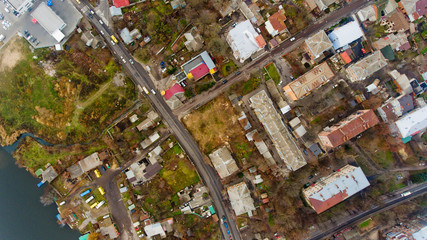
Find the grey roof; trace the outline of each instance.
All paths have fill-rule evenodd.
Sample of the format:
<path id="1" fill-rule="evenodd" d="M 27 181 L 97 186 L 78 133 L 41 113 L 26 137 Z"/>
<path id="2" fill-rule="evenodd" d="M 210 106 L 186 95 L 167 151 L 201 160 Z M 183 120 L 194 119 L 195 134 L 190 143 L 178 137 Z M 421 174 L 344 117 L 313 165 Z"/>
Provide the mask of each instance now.
<path id="1" fill-rule="evenodd" d="M 58 175 L 52 166 L 49 166 L 48 168 L 43 171 L 42 175 L 43 181 L 45 181 L 49 182 L 49 183 L 55 179 Z"/>
<path id="2" fill-rule="evenodd" d="M 21 5 L 27 2 L 27 0 L 8 0 L 8 3 L 14 7 L 15 9 L 19 9 Z"/>
<path id="3" fill-rule="evenodd" d="M 205 51 L 203 52 L 197 56 L 185 63 L 181 66 L 184 72 L 187 74 L 196 67 L 203 63 L 205 63 L 209 69 L 211 69 L 215 68 L 215 65 L 212 60 L 207 51 Z"/>
<path id="4" fill-rule="evenodd" d="M 133 40 L 131 36 L 128 28 L 125 28 L 121 30 L 120 35 L 124 42 L 124 43 L 129 44 L 133 41 Z"/>
<path id="5" fill-rule="evenodd" d="M 79 166 L 81 165 L 76 164 L 71 166 L 66 170 L 70 173 L 70 177 L 72 178 L 76 178 L 80 176 L 84 173 L 81 167 Z"/>
<path id="6" fill-rule="evenodd" d="M 146 181 L 150 179 L 154 176 L 162 169 L 162 165 L 161 165 L 157 162 L 153 164 L 150 164 L 145 168 L 144 173 L 144 177 L 146 180 Z"/>
<path id="7" fill-rule="evenodd" d="M 39 5 L 31 14 L 32 17 L 36 19 L 39 24 L 50 34 L 57 30 L 62 30 L 66 25 L 64 21 L 49 7 L 43 2 L 39 4 Z"/>
<path id="8" fill-rule="evenodd" d="M 84 160 L 79 161 L 79 164 L 82 170 L 85 172 L 89 171 L 94 168 L 101 165 L 101 162 L 98 156 L 97 152 L 96 152 L 92 154 L 83 159 Z"/>
<path id="9" fill-rule="evenodd" d="M 313 143 L 309 148 L 312 153 L 316 156 L 317 156 L 322 153 L 322 152 L 317 143 Z"/>
<path id="10" fill-rule="evenodd" d="M 231 155 L 230 151 L 224 146 L 220 148 L 209 154 L 209 158 L 210 158 L 216 170 L 221 178 L 224 178 L 230 175 L 239 170 L 238 166 L 237 166 L 235 161 Z"/>
<path id="11" fill-rule="evenodd" d="M 397 99 L 399 102 L 402 108 L 402 114 L 405 114 L 414 109 L 414 105 L 412 97 L 410 95 L 406 95 L 406 94 Z"/>
<path id="12" fill-rule="evenodd" d="M 254 201 L 251 196 L 248 188 L 245 182 L 241 182 L 241 183 L 228 187 L 227 190 L 232 207 L 235 212 L 236 216 L 243 215 L 241 214 L 248 213 L 250 217 L 252 214 L 251 212 L 255 210 Z"/>

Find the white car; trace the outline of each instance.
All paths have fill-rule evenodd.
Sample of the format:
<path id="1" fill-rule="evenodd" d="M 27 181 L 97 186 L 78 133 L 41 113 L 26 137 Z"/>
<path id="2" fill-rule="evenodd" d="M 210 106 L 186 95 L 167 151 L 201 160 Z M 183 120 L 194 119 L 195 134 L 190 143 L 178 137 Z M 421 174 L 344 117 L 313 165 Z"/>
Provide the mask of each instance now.
<path id="1" fill-rule="evenodd" d="M 103 21 L 101 20 L 98 21 L 100 22 L 98 23 L 103 24 Z"/>
<path id="2" fill-rule="evenodd" d="M 295 40 L 295 37 L 292 37 L 290 40 L 291 42 Z"/>
<path id="3" fill-rule="evenodd" d="M 104 34 L 104 32 L 102 30 L 100 31 L 103 36 Z"/>
<path id="4" fill-rule="evenodd" d="M 151 91 L 155 96 L 156 93 L 154 89 L 151 89 Z"/>
<path id="5" fill-rule="evenodd" d="M 115 45 L 114 41 L 111 40 L 111 44 L 114 45 Z"/>
<path id="6" fill-rule="evenodd" d="M 134 64 L 134 61 L 131 59 L 129 59 L 129 62 L 132 64 Z"/>
<path id="7" fill-rule="evenodd" d="M 90 12 L 91 14 L 95 14 L 93 10 L 90 10 Z"/>
<path id="8" fill-rule="evenodd" d="M 4 10 L 8 13 L 10 13 L 10 10 L 6 7 Z"/>

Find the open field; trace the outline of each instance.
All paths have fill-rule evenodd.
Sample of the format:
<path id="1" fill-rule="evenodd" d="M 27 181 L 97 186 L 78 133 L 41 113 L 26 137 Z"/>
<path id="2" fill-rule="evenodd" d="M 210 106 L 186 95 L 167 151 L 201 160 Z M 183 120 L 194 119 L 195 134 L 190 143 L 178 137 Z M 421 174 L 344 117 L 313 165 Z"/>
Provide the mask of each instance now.
<path id="1" fill-rule="evenodd" d="M 363 135 L 357 142 L 361 147 L 377 164 L 383 168 L 388 168 L 392 167 L 395 161 L 392 153 L 385 138 L 381 134 L 375 133 L 374 129 L 370 130 Z"/>
<path id="2" fill-rule="evenodd" d="M 188 159 L 184 159 L 179 156 L 182 152 L 182 149 L 176 144 L 170 149 L 162 156 L 164 161 L 163 164 L 163 168 L 159 173 L 161 177 L 165 180 L 172 189 L 174 193 L 178 192 L 188 186 L 192 185 L 196 183 L 200 180 L 198 175 L 194 168 L 191 164 Z"/>
<path id="3" fill-rule="evenodd" d="M 274 81 L 276 85 L 280 82 L 280 75 L 275 65 L 273 64 L 275 63 L 271 63 L 267 65 L 266 64 L 265 68 L 270 78 Z"/>
<path id="4" fill-rule="evenodd" d="M 198 143 L 204 153 L 208 154 L 217 148 L 228 142 L 239 161 L 242 157 L 250 157 L 254 148 L 251 143 L 248 142 L 245 137 L 245 133 L 238 121 L 238 116 L 231 104 L 226 97 L 220 96 L 197 110 L 184 117 L 184 123 Z"/>
<path id="5" fill-rule="evenodd" d="M 13 68 L 20 60 L 22 60 L 30 49 L 27 47 L 24 40 L 15 35 L 8 43 L 5 47 L 3 47 L 0 53 L 0 71 L 4 71 L 7 69 Z"/>
<path id="6" fill-rule="evenodd" d="M 78 47 L 81 40 L 76 34 L 67 43 L 71 46 L 73 51 L 55 53 L 48 49 L 36 50 L 34 54 L 27 48 L 27 44 L 19 39 L 15 41 L 10 41 L 0 54 L 11 54 L 15 57 L 6 66 L 2 65 L 0 75 L 0 94 L 2 98 L 0 105 L 0 124 L 4 130 L 2 134 L 2 145 L 9 145 L 15 140 L 7 137 L 16 132 L 23 131 L 31 132 L 51 143 L 73 143 L 83 141 L 87 141 L 96 137 L 111 120 L 130 105 L 135 97 L 134 87 L 130 80 L 125 80 L 126 84 L 120 87 L 113 86 L 109 84 L 120 69 L 106 49 L 92 49 Z"/>

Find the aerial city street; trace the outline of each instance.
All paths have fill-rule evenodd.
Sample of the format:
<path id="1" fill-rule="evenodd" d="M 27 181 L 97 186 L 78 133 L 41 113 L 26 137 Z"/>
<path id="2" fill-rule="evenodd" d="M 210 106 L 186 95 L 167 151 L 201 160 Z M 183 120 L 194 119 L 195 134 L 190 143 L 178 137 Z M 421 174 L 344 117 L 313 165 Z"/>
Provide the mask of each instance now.
<path id="1" fill-rule="evenodd" d="M 11 173 L 25 168 L 27 175 L 38 180 L 25 192 L 13 184 L 24 181 L 20 174 L 8 174 L 8 180 L 0 184 L 11 193 L 0 198 L 3 202 L 19 193 L 20 200 L 40 195 L 40 202 L 25 206 L 28 215 L 34 209 L 48 213 L 38 224 L 31 217 L 9 218 L 8 212 L 20 210 L 22 203 L 0 207 L 0 232 L 7 239 L 77 239 L 81 240 L 198 239 L 369 240 L 386 239 L 427 240 L 427 19 L 427 0 L 212 0 L 3 0 L 0 12 L 0 132 L 1 147 L 0 175 L 7 161 L 14 161 Z M 43 222 L 56 222 L 53 228 Z M 27 224 L 39 230 L 24 229 Z"/>

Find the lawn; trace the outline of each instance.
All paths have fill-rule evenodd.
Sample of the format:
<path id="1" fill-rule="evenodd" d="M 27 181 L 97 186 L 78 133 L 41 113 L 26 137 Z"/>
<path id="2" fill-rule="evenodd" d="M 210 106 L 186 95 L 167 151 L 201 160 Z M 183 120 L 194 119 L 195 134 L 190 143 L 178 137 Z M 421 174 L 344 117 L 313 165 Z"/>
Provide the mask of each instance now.
<path id="1" fill-rule="evenodd" d="M 21 149 L 17 155 L 15 155 L 18 161 L 23 164 L 27 167 L 34 170 L 34 171 L 45 166 L 48 162 L 49 163 L 54 166 L 58 160 L 64 158 L 67 154 L 57 152 L 49 151 L 44 148 L 37 142 L 28 138 L 23 142 L 25 143 L 24 147 Z"/>
<path id="2" fill-rule="evenodd" d="M 193 165 L 186 159 L 180 158 L 178 155 L 182 153 L 182 150 L 177 143 L 162 156 L 164 160 L 163 165 L 163 169 L 159 172 L 160 177 L 164 179 L 174 192 L 175 193 L 183 189 L 188 186 L 192 185 L 199 182 L 199 177 Z"/>
<path id="3" fill-rule="evenodd" d="M 251 75 L 250 79 L 244 82 L 242 90 L 242 95 L 245 95 L 251 92 L 256 89 L 260 86 L 260 81 L 262 80 L 258 77 L 260 76 Z"/>
<path id="4" fill-rule="evenodd" d="M 360 224 L 360 228 L 363 228 L 369 226 L 372 221 L 372 219 L 370 218 L 366 220 Z"/>
<path id="5" fill-rule="evenodd" d="M 195 88 L 196 93 L 199 94 L 203 92 L 208 90 L 213 87 L 216 83 L 215 81 L 211 81 L 211 82 L 199 84 L 196 85 Z"/>
<path id="6" fill-rule="evenodd" d="M 221 66 L 221 72 L 224 77 L 228 76 L 228 75 L 238 69 L 237 68 L 237 67 L 235 63 L 231 60 L 228 61 L 228 62 Z"/>
<path id="7" fill-rule="evenodd" d="M 267 65 L 266 64 L 265 68 L 268 73 L 268 74 L 271 78 L 272 79 L 273 79 L 276 85 L 279 84 L 280 80 L 280 75 L 277 69 L 274 64 L 275 63 L 271 63 Z"/>
<path id="8" fill-rule="evenodd" d="M 384 137 L 378 132 L 373 128 L 372 128 L 362 135 L 362 136 L 357 142 L 363 151 L 364 151 L 381 167 L 386 169 L 391 167 L 394 163 L 394 158 L 393 153 L 389 149 L 388 143 Z"/>

